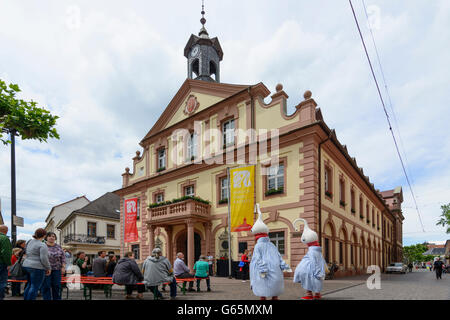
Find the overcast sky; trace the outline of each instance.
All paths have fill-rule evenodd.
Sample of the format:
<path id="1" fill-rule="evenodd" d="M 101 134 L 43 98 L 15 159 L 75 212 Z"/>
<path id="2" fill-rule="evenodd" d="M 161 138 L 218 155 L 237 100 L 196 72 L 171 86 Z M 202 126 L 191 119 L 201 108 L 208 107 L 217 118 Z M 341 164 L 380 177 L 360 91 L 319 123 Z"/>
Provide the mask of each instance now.
<path id="1" fill-rule="evenodd" d="M 425 231 L 423 232 L 368 65 L 348 0 L 287 1 L 251 0 L 205 0 L 206 27 L 211 37 L 218 36 L 224 53 L 221 69 L 221 82 L 252 85 L 262 81 L 273 93 L 277 83 L 282 83 L 288 96 L 288 112 L 292 113 L 306 90 L 311 90 L 328 126 L 335 129 L 338 137 L 378 189 L 385 190 L 402 186 L 404 195 L 404 244 L 447 240 L 445 229 L 435 225 L 441 213 L 440 205 L 450 202 L 450 140 L 447 133 L 450 120 L 448 113 L 450 80 L 450 2 L 421 0 L 365 1 L 395 113 L 394 117 L 385 91 L 361 0 L 353 0 L 355 8 L 379 81 L 417 200 Z M 35 101 L 59 117 L 56 127 L 62 139 L 42 143 L 17 140 L 16 156 L 17 176 L 17 215 L 25 217 L 25 228 L 18 228 L 18 238 L 28 238 L 37 227 L 42 227 L 51 207 L 84 194 L 91 201 L 108 192 L 120 188 L 125 167 L 132 167 L 132 158 L 140 148 L 138 144 L 152 126 L 187 77 L 187 69 L 183 49 L 192 33 L 197 34 L 200 28 L 201 0 L 177 1 L 24 1 L 0 0 L 0 80 L 19 84 L 22 91 L 21 98 Z M 3 218 L 10 224 L 10 147 L 0 145 L 0 194 Z"/>

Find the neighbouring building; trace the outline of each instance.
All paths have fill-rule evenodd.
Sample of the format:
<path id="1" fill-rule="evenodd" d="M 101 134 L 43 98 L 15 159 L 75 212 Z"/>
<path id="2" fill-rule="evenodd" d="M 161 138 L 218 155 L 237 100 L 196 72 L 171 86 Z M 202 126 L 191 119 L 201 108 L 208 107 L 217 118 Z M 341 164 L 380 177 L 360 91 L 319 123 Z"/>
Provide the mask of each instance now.
<path id="1" fill-rule="evenodd" d="M 448 267 L 450 264 L 450 239 L 446 241 L 445 248 L 445 263 Z"/>
<path id="2" fill-rule="evenodd" d="M 97 252 L 102 250 L 118 255 L 120 254 L 120 228 L 119 197 L 113 193 L 109 192 L 79 209 L 73 211 L 63 220 L 56 227 L 60 232 L 62 240 L 62 246 L 72 252 L 72 254 L 82 251 L 92 259 L 97 256 Z"/>
<path id="3" fill-rule="evenodd" d="M 223 52 L 217 38 L 210 38 L 204 26 L 205 21 L 202 17 L 202 27 L 198 35 L 191 35 L 183 53 L 187 60 L 187 77 L 152 128 L 140 142 L 141 149 L 133 159 L 132 170 L 125 168 L 122 187 L 114 192 L 120 196 L 121 235 L 123 231 L 124 200 L 138 197 L 139 217 L 138 222 L 139 242 L 122 244 L 122 251 L 132 250 L 138 253 L 138 262 L 149 255 L 154 246 L 160 246 L 172 263 L 178 251 L 184 252 L 190 270 L 200 254 L 211 252 L 216 258 L 227 256 L 231 244 L 231 258 L 236 261 L 244 248 L 252 249 L 256 243 L 250 232 L 234 232 L 229 245 L 227 234 L 228 211 L 227 168 L 237 167 L 242 164 L 220 164 L 230 157 L 242 160 L 256 159 L 255 201 L 260 204 L 264 221 L 270 229 L 269 236 L 287 262 L 294 268 L 306 253 L 308 247 L 299 241 L 301 232 L 295 232 L 292 222 L 299 217 L 305 218 L 312 229 L 318 232 L 324 255 L 328 262 L 336 261 L 340 269 L 338 275 L 365 273 L 368 265 L 376 264 L 383 268 L 391 262 L 402 260 L 402 192 L 400 187 L 380 193 L 337 138 L 335 132 L 327 126 L 310 90 L 305 92 L 304 99 L 297 104 L 292 114 L 287 114 L 288 96 L 280 83 L 272 94 L 262 82 L 250 85 L 221 84 L 219 74 Z M 179 199 L 184 196 L 192 196 L 207 200 L 210 204 L 190 198 Z M 185 129 L 184 137 L 174 137 L 174 132 Z M 255 130 L 250 134 L 242 132 L 249 129 Z"/>
<path id="4" fill-rule="evenodd" d="M 72 212 L 85 206 L 91 202 L 84 196 L 77 197 L 73 199 L 53 207 L 52 208 L 45 221 L 46 223 L 45 230 L 48 232 L 54 232 L 57 236 L 57 243 L 61 245 L 63 244 L 63 240 L 61 236 L 60 230 L 57 229 L 56 226 L 67 218 Z"/>

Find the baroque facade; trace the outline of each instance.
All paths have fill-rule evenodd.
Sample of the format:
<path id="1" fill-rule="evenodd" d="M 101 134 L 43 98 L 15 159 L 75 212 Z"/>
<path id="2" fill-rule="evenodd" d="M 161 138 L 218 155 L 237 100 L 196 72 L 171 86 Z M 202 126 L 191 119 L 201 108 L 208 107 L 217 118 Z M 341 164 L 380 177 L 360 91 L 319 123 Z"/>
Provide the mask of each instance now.
<path id="1" fill-rule="evenodd" d="M 121 252 L 135 250 L 139 263 L 148 256 L 154 246 L 159 246 L 170 261 L 174 261 L 176 252 L 184 252 L 188 266 L 191 270 L 198 256 L 210 252 L 217 258 L 226 255 L 231 244 L 231 258 L 236 261 L 243 248 L 253 249 L 255 242 L 250 232 L 233 232 L 230 245 L 227 240 L 228 212 L 227 168 L 234 168 L 255 160 L 255 202 L 260 204 L 264 220 L 270 230 L 269 236 L 287 262 L 294 268 L 306 253 L 308 247 L 300 242 L 299 232 L 295 232 L 292 221 L 300 217 L 306 219 L 310 227 L 318 232 L 327 262 L 338 262 L 340 275 L 364 273 L 368 265 L 376 264 L 383 268 L 393 261 L 401 261 L 403 216 L 401 212 L 402 192 L 400 187 L 383 193 L 376 189 L 336 137 L 336 133 L 327 126 L 310 90 L 305 92 L 304 99 L 297 104 L 293 114 L 287 115 L 288 96 L 280 83 L 273 94 L 264 84 L 240 85 L 220 83 L 218 75 L 223 53 L 217 38 L 210 39 L 203 25 L 198 37 L 192 35 L 185 48 L 188 67 L 188 76 L 157 121 L 140 143 L 143 150 L 135 153 L 132 169 L 124 169 L 122 188 L 114 192 L 120 196 L 121 236 L 123 232 L 124 200 L 138 197 L 139 214 L 138 225 L 139 241 L 132 243 L 121 242 Z M 264 102 L 270 95 L 270 102 Z"/>

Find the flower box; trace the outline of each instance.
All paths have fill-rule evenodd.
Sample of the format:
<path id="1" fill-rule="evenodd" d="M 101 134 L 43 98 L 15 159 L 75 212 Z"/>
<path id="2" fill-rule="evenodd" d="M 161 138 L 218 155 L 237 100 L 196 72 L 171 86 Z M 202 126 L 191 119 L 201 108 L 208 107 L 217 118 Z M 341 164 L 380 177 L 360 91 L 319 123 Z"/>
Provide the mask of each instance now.
<path id="1" fill-rule="evenodd" d="M 346 203 L 345 202 L 341 200 L 340 203 L 341 206 L 344 207 L 346 206 Z"/>
<path id="2" fill-rule="evenodd" d="M 285 188 L 281 187 L 277 189 L 274 188 L 269 190 L 265 192 L 265 196 L 268 196 L 276 194 L 280 194 L 284 192 L 284 189 Z"/>
<path id="3" fill-rule="evenodd" d="M 160 172 L 166 169 L 165 167 L 160 167 L 162 168 L 158 168 L 157 171 L 158 172 Z"/>
<path id="4" fill-rule="evenodd" d="M 356 210 L 352 208 L 351 211 L 354 215 L 356 212 Z"/>
<path id="5" fill-rule="evenodd" d="M 228 203 L 228 198 L 224 198 L 224 199 L 219 200 L 219 204 L 224 204 Z"/>
<path id="6" fill-rule="evenodd" d="M 364 216 L 360 214 L 360 219 L 364 219 Z"/>
<path id="7" fill-rule="evenodd" d="M 325 191 L 325 195 L 331 198 L 332 198 L 332 192 L 328 191 Z"/>

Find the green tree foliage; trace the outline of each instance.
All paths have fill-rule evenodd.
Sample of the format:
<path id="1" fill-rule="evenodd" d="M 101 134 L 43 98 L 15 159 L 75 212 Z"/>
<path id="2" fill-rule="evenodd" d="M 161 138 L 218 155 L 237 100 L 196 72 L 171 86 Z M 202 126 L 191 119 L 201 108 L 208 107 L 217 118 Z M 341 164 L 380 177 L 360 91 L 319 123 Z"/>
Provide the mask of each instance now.
<path id="1" fill-rule="evenodd" d="M 407 246 L 403 247 L 403 254 L 405 258 L 406 258 L 408 262 L 424 262 L 433 260 L 433 256 L 429 256 L 429 255 L 425 256 L 422 254 L 428 250 L 427 246 L 424 244 L 417 244 L 415 245 Z"/>
<path id="2" fill-rule="evenodd" d="M 5 144 L 11 142 L 2 136 L 14 129 L 20 135 L 22 139 L 35 139 L 46 143 L 48 138 L 55 138 L 59 139 L 59 135 L 54 127 L 59 116 L 52 116 L 49 111 L 38 107 L 36 102 L 32 101 L 28 102 L 21 99 L 16 99 L 16 94 L 21 91 L 17 84 L 7 84 L 0 79 L 0 140 Z"/>
<path id="3" fill-rule="evenodd" d="M 450 232 L 450 202 L 449 204 L 441 206 L 442 211 L 441 218 L 436 225 L 442 225 L 443 227 L 447 227 L 446 233 L 449 234 Z"/>

